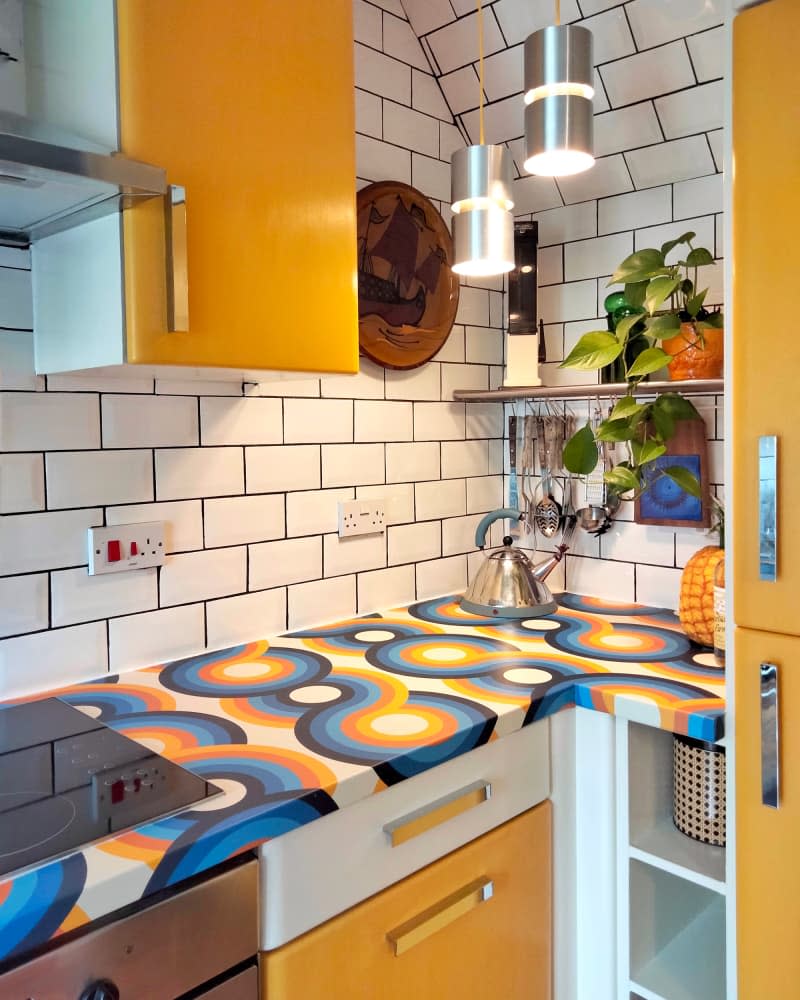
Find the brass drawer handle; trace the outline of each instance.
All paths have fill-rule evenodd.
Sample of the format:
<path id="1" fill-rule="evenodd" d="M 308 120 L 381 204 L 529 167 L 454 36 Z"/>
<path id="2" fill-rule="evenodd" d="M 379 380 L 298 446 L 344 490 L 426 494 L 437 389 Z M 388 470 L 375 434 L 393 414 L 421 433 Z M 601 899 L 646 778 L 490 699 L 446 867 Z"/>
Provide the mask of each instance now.
<path id="1" fill-rule="evenodd" d="M 492 880 L 487 877 L 481 877 L 469 883 L 387 933 L 386 938 L 392 946 L 395 956 L 400 956 L 419 943 L 492 897 L 494 889 Z"/>
<path id="2" fill-rule="evenodd" d="M 393 848 L 454 817 L 459 815 L 489 799 L 492 791 L 491 783 L 487 781 L 477 781 L 469 785 L 385 825 L 383 829 L 390 839 Z"/>

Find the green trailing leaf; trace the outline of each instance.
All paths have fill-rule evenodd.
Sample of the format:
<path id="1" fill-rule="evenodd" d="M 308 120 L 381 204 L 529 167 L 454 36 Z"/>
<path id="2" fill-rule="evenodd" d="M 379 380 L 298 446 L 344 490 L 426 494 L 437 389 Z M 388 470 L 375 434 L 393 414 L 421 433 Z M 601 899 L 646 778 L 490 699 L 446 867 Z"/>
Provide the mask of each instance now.
<path id="1" fill-rule="evenodd" d="M 629 283 L 625 285 L 624 295 L 627 302 L 631 307 L 639 308 L 643 305 L 648 284 L 647 280 L 637 282 Z"/>
<path id="2" fill-rule="evenodd" d="M 690 279 L 686 278 L 680 282 L 680 291 L 685 298 L 692 296 L 694 292 L 694 284 Z M 681 262 L 681 266 L 686 266 L 686 262 Z"/>
<path id="3" fill-rule="evenodd" d="M 680 328 L 680 320 L 678 316 L 673 313 L 667 313 L 661 315 L 650 317 L 647 322 L 647 332 L 656 339 L 665 339 L 674 336 Z"/>
<path id="4" fill-rule="evenodd" d="M 710 252 L 705 248 L 700 247 L 690 251 L 686 262 L 689 267 L 697 267 L 710 265 L 714 263 L 714 259 Z"/>
<path id="5" fill-rule="evenodd" d="M 696 232 L 686 232 L 676 239 L 670 240 L 664 243 L 661 248 L 661 253 L 664 258 L 677 246 L 683 243 L 687 243 L 696 237 Z"/>
<path id="6" fill-rule="evenodd" d="M 698 315 L 702 306 L 709 289 L 705 289 L 696 295 L 688 299 L 686 303 L 686 310 L 693 319 Z"/>
<path id="7" fill-rule="evenodd" d="M 646 295 L 644 305 L 651 317 L 658 307 L 675 292 L 680 284 L 680 280 L 670 276 L 661 276 L 651 280 L 648 286 Z"/>
<path id="8" fill-rule="evenodd" d="M 623 465 L 618 465 L 604 474 L 604 480 L 609 485 L 619 494 L 623 494 L 630 491 L 634 491 L 640 488 L 640 479 L 635 472 Z"/>
<path id="9" fill-rule="evenodd" d="M 654 412 L 668 413 L 675 420 L 682 420 L 698 418 L 700 414 L 693 404 L 686 398 L 676 393 L 662 393 L 653 404 Z"/>
<path id="10" fill-rule="evenodd" d="M 673 436 L 675 429 L 675 418 L 667 411 L 658 409 L 654 406 L 651 415 L 652 422 L 655 428 L 658 438 L 662 441 L 667 441 Z"/>
<path id="11" fill-rule="evenodd" d="M 636 324 L 640 322 L 645 313 L 642 309 L 636 314 L 625 317 L 618 322 L 615 332 L 615 336 L 620 344 L 625 344 L 632 329 Z"/>
<path id="12" fill-rule="evenodd" d="M 658 250 L 650 248 L 633 253 L 624 260 L 614 274 L 608 284 L 630 284 L 648 280 L 663 272 L 664 266 L 664 255 Z"/>
<path id="13" fill-rule="evenodd" d="M 725 321 L 721 313 L 712 313 L 708 318 L 699 320 L 697 324 L 700 329 L 705 330 L 722 330 L 725 326 Z"/>
<path id="14" fill-rule="evenodd" d="M 633 437 L 635 431 L 629 419 L 605 419 L 598 427 L 595 434 L 597 440 L 609 442 L 619 442 L 629 440 Z"/>
<path id="15" fill-rule="evenodd" d="M 666 447 L 661 441 L 651 438 L 640 444 L 636 441 L 632 446 L 633 452 L 637 465 L 641 466 L 653 461 L 666 453 Z"/>
<path id="16" fill-rule="evenodd" d="M 586 371 L 599 369 L 612 362 L 622 353 L 624 345 L 620 343 L 614 335 L 605 331 L 597 331 L 583 335 L 565 360 L 561 363 L 560 368 L 573 368 Z"/>
<path id="17" fill-rule="evenodd" d="M 701 498 L 702 494 L 700 484 L 696 477 L 685 468 L 681 466 L 671 466 L 664 469 L 663 473 L 668 476 L 681 487 L 684 491 L 697 498 Z"/>
<path id="18" fill-rule="evenodd" d="M 628 418 L 629 419 L 642 413 L 646 408 L 646 406 L 637 402 L 633 396 L 627 395 L 617 401 L 610 415 L 609 420 Z"/>
<path id="19" fill-rule="evenodd" d="M 573 435 L 566 443 L 563 450 L 563 462 L 566 469 L 574 474 L 587 475 L 593 471 L 598 461 L 598 451 L 591 425 L 587 424 Z"/>
<path id="20" fill-rule="evenodd" d="M 657 371 L 664 366 L 671 360 L 671 356 L 661 349 L 654 347 L 645 350 L 638 355 L 632 366 L 627 370 L 627 379 L 639 378 Z"/>

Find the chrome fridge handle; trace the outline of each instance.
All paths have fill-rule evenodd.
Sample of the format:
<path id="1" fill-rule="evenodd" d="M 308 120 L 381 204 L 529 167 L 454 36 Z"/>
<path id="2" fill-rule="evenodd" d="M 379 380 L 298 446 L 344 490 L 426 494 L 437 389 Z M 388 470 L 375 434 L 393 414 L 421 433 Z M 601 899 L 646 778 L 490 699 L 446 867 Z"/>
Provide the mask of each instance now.
<path id="1" fill-rule="evenodd" d="M 761 762 L 762 804 L 772 808 L 779 808 L 780 781 L 779 758 L 779 712 L 778 689 L 778 669 L 776 664 L 764 662 L 760 666 L 761 738 Z"/>
<path id="2" fill-rule="evenodd" d="M 759 509 L 759 580 L 774 582 L 777 577 L 777 437 L 773 435 L 764 435 L 759 438 L 759 490 L 758 495 Z"/>

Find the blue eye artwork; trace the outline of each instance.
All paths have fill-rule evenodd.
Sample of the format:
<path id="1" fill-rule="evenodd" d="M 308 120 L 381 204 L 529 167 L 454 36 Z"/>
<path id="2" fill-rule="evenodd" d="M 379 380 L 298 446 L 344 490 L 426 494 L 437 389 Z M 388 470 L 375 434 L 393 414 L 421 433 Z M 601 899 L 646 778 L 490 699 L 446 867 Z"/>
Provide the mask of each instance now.
<path id="1" fill-rule="evenodd" d="M 647 488 L 639 500 L 640 519 L 673 519 L 702 524 L 704 520 L 702 500 L 686 492 L 672 479 L 662 471 L 669 467 L 680 466 L 692 474 L 699 482 L 701 475 L 701 464 L 700 455 L 664 455 L 657 459 L 646 469 L 645 478 Z"/>

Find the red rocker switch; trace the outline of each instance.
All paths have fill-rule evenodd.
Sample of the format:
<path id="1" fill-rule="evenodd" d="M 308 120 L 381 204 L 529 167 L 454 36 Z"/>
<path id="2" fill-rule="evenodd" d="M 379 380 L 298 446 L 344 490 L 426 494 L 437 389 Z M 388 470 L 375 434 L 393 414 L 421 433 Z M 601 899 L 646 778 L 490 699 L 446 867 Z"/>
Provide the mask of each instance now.
<path id="1" fill-rule="evenodd" d="M 138 551 L 138 547 L 137 542 L 133 541 L 130 546 L 130 557 L 133 557 L 139 554 Z"/>
<path id="2" fill-rule="evenodd" d="M 121 552 L 121 544 L 119 540 L 109 540 L 107 543 L 107 562 L 116 562 L 120 561 L 122 557 Z"/>

